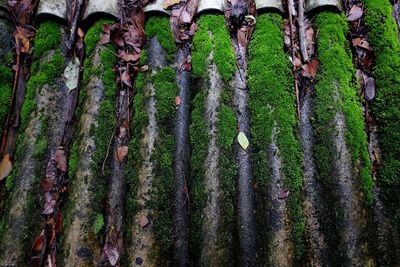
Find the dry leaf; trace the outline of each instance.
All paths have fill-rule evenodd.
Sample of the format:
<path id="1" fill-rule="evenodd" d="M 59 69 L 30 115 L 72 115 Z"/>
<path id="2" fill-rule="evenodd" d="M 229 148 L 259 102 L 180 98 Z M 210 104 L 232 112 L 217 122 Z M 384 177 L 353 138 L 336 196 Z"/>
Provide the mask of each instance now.
<path id="1" fill-rule="evenodd" d="M 0 181 L 7 177 L 11 172 L 12 170 L 12 162 L 11 162 L 9 154 L 5 154 L 1 162 L 0 163 Z"/>
<path id="2" fill-rule="evenodd" d="M 244 150 L 246 150 L 247 149 L 249 145 L 249 141 L 245 134 L 242 132 L 239 133 L 237 138 L 239 143 Z"/>
<path id="3" fill-rule="evenodd" d="M 317 59 L 312 59 L 308 64 L 304 65 L 303 64 L 303 68 L 302 73 L 303 77 L 314 78 L 316 76 L 318 69 L 319 63 Z"/>
<path id="4" fill-rule="evenodd" d="M 162 9 L 168 9 L 177 4 L 179 4 L 180 0 L 164 0 L 163 3 L 162 7 L 164 8 Z"/>
<path id="5" fill-rule="evenodd" d="M 150 221 L 149 223 L 149 220 L 146 215 L 142 215 L 140 219 L 139 223 L 142 228 L 144 228 L 149 225 Z"/>
<path id="6" fill-rule="evenodd" d="M 118 162 L 122 162 L 124 160 L 128 153 L 129 148 L 127 147 L 129 146 L 122 146 L 118 148 L 117 147 L 116 155 L 116 159 Z"/>
<path id="7" fill-rule="evenodd" d="M 44 233 L 42 230 L 42 233 L 38 236 L 34 242 L 33 247 L 32 245 L 32 250 L 33 252 L 37 252 L 37 253 L 41 252 L 42 249 L 44 244 Z"/>
<path id="8" fill-rule="evenodd" d="M 77 33 L 80 38 L 83 38 L 84 37 L 84 33 L 82 29 L 78 27 Z"/>
<path id="9" fill-rule="evenodd" d="M 76 57 L 75 56 L 74 60 L 71 60 L 66 68 L 65 67 L 64 73 L 65 83 L 70 92 L 78 87 L 79 77 L 80 62 L 78 58 Z"/>
<path id="10" fill-rule="evenodd" d="M 175 99 L 175 105 L 178 106 L 181 104 L 181 100 L 180 96 L 176 96 Z"/>
<path id="11" fill-rule="evenodd" d="M 375 98 L 376 86 L 375 81 L 372 77 L 368 77 L 365 83 L 365 98 L 370 101 L 374 99 Z"/>
<path id="12" fill-rule="evenodd" d="M 356 5 L 354 5 L 349 12 L 348 17 L 348 21 L 353 22 L 358 20 L 363 16 L 363 12 L 362 8 Z"/>
<path id="13" fill-rule="evenodd" d="M 125 70 L 121 75 L 121 79 L 123 83 L 129 87 L 132 87 L 132 83 L 131 78 L 127 70 Z"/>
<path id="14" fill-rule="evenodd" d="M 285 189 L 286 190 L 283 190 L 279 193 L 278 198 L 279 199 L 286 199 L 289 195 L 289 191 Z"/>

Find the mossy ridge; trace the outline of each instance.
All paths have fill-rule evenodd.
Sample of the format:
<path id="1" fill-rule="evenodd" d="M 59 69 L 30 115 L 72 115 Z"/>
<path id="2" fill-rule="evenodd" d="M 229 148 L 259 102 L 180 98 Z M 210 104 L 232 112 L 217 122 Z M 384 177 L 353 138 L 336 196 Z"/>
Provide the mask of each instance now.
<path id="1" fill-rule="evenodd" d="M 331 185 L 332 181 L 333 168 L 332 164 L 334 151 L 332 151 L 333 143 L 332 137 L 335 132 L 335 129 L 332 123 L 337 112 L 341 111 L 344 113 L 346 124 L 346 143 L 351 152 L 353 165 L 355 173 L 360 179 L 360 183 L 367 203 L 371 204 L 373 200 L 372 195 L 372 185 L 371 164 L 367 148 L 368 147 L 363 116 L 358 95 L 358 87 L 355 75 L 355 71 L 348 42 L 346 36 L 348 29 L 346 18 L 342 15 L 336 14 L 329 12 L 319 14 L 316 20 L 316 25 L 319 30 L 319 34 L 317 42 L 317 50 L 320 63 L 320 69 L 316 78 L 317 82 L 315 86 L 316 94 L 315 104 L 316 124 L 315 122 L 317 141 L 315 155 L 316 162 L 319 169 L 319 177 L 324 184 Z M 335 100 L 336 96 L 340 99 Z"/>
<path id="2" fill-rule="evenodd" d="M 148 203 L 149 207 L 154 211 L 154 227 L 155 239 L 157 243 L 159 255 L 154 255 L 156 262 L 164 264 L 171 259 L 174 238 L 173 225 L 173 202 L 174 178 L 172 166 L 173 161 L 174 141 L 173 132 L 174 126 L 175 104 L 175 98 L 178 88 L 175 78 L 175 71 L 170 67 L 165 67 L 152 77 L 153 84 L 156 92 L 155 96 L 157 100 L 156 107 L 157 111 L 156 118 L 159 129 L 159 137 L 155 145 L 155 152 L 151 159 L 155 163 L 155 172 L 154 191 Z"/>
<path id="3" fill-rule="evenodd" d="M 296 137 L 297 120 L 296 119 L 295 96 L 292 82 L 293 78 L 290 64 L 284 51 L 283 42 L 282 18 L 276 14 L 265 14 L 258 18 L 255 32 L 250 43 L 249 54 L 248 82 L 249 86 L 249 110 L 251 114 L 251 130 L 254 150 L 253 163 L 254 176 L 259 196 L 258 201 L 266 194 L 271 175 L 268 151 L 272 136 L 272 132 L 275 121 L 278 128 L 277 141 L 283 165 L 282 170 L 285 175 L 285 186 L 291 191 L 288 200 L 289 208 L 292 225 L 292 237 L 295 247 L 295 260 L 300 260 L 304 254 L 304 236 L 305 224 L 302 210 L 301 191 L 302 183 L 301 154 L 299 141 Z M 261 248 L 265 246 L 265 241 L 269 238 L 263 234 L 265 226 L 258 224 L 258 241 Z M 260 262 L 266 259 L 265 255 L 260 255 Z"/>
<path id="4" fill-rule="evenodd" d="M 217 68 L 225 83 L 231 80 L 236 70 L 236 60 L 228 32 L 224 26 L 224 17 L 219 15 L 203 15 L 198 21 L 198 29 L 193 40 L 192 58 L 193 74 L 197 89 L 193 102 L 193 110 L 191 116 L 190 136 L 191 148 L 191 173 L 190 184 L 191 214 L 190 223 L 191 233 L 190 240 L 191 252 L 197 264 L 201 256 L 202 239 L 203 212 L 206 205 L 207 197 L 204 186 L 205 174 L 205 162 L 208 151 L 209 136 L 204 111 L 209 86 L 208 71 L 209 64 L 216 64 Z M 220 148 L 219 169 L 224 170 L 220 174 L 221 187 L 224 193 L 220 200 L 222 217 L 220 233 L 224 233 L 219 238 L 221 250 L 234 251 L 232 231 L 234 220 L 234 200 L 235 194 L 236 160 L 233 154 L 232 145 L 236 131 L 236 121 L 234 113 L 230 107 L 231 95 L 228 91 L 229 87 L 224 83 L 224 90 L 219 109 L 217 128 L 217 138 Z M 234 257 L 230 255 L 226 255 L 220 259 L 226 261 L 220 263 L 230 265 Z M 212 51 L 213 57 L 211 63 L 208 59 Z"/>
<path id="5" fill-rule="evenodd" d="M 12 95 L 13 80 L 14 76 L 12 70 L 8 65 L 7 63 L 3 65 L 0 65 L 0 136 L 2 135 L 3 131 L 3 127 L 8 112 L 11 99 Z"/>
<path id="6" fill-rule="evenodd" d="M 61 76 L 64 68 L 64 60 L 61 54 L 61 34 L 59 25 L 53 22 L 47 21 L 43 21 L 39 27 L 34 42 L 35 52 L 34 52 L 31 76 L 26 86 L 26 94 L 24 103 L 21 112 L 21 124 L 16 146 L 17 150 L 15 158 L 17 159 L 21 158 L 25 151 L 24 143 L 30 141 L 25 139 L 24 133 L 28 125 L 29 120 L 34 117 L 39 116 L 40 124 L 40 132 L 36 142 L 36 147 L 33 156 L 38 163 L 36 168 L 31 178 L 33 187 L 28 196 L 27 203 L 26 216 L 29 220 L 22 230 L 21 242 L 27 254 L 18 262 L 22 265 L 29 256 L 28 253 L 33 242 L 32 238 L 36 235 L 38 229 L 34 229 L 34 225 L 38 225 L 35 219 L 40 216 L 41 206 L 39 205 L 42 192 L 39 183 L 39 178 L 45 172 L 47 160 L 45 151 L 48 150 L 46 139 L 47 133 L 47 117 L 43 114 L 41 110 L 37 110 L 36 96 L 38 95 L 45 84 L 50 84 L 56 80 L 56 78 Z M 19 175 L 18 172 L 20 168 L 20 162 L 16 160 L 12 173 L 7 179 L 7 195 L 10 196 L 15 193 L 15 177 Z M 0 226 L 5 227 L 8 219 L 8 214 L 1 219 Z M 44 62 L 43 58 L 49 51 L 55 51 L 53 55 Z M 10 210 L 11 201 L 11 197 L 7 197 L 6 211 Z M 6 229 L 0 229 L 0 240 L 2 240 Z"/>
<path id="7" fill-rule="evenodd" d="M 205 107 L 205 102 L 207 97 L 208 79 L 202 83 L 200 81 L 198 91 L 192 101 L 193 110 L 191 114 L 190 137 L 191 152 L 190 165 L 190 200 L 191 198 L 190 207 L 191 214 L 190 215 L 190 251 L 196 264 L 199 265 L 199 260 L 201 257 L 201 251 L 203 240 L 202 234 L 203 216 L 203 211 L 206 205 L 207 197 L 205 190 L 205 162 L 208 151 L 208 143 L 210 138 L 208 132 L 208 127 L 206 122 L 204 113 Z"/>
<path id="8" fill-rule="evenodd" d="M 146 23 L 145 28 L 146 37 L 150 39 L 151 38 L 156 36 L 161 45 L 166 51 L 166 58 L 168 62 L 173 62 L 175 58 L 176 48 L 175 43 L 170 26 L 169 17 L 153 16 L 148 19 Z"/>
<path id="9" fill-rule="evenodd" d="M 99 110 L 98 121 L 98 125 L 92 124 L 91 126 L 90 133 L 94 138 L 96 150 L 93 156 L 92 163 L 93 172 L 99 176 L 90 188 L 90 192 L 95 192 L 95 197 L 92 203 L 93 217 L 93 227 L 87 231 L 93 231 L 94 234 L 100 237 L 102 233 L 98 223 L 100 217 L 104 219 L 103 212 L 103 202 L 106 195 L 106 176 L 102 176 L 102 165 L 108 145 L 108 141 L 112 134 L 115 121 L 114 117 L 116 88 L 115 81 L 115 75 L 113 69 L 116 61 L 115 50 L 111 44 L 104 47 L 96 49 L 100 40 L 102 31 L 103 24 L 112 24 L 111 20 L 100 20 L 93 25 L 88 31 L 85 36 L 86 54 L 87 56 L 84 62 L 84 67 L 82 87 L 79 100 L 79 105 L 76 111 L 76 117 L 80 119 L 82 112 L 82 108 L 87 97 L 87 88 L 91 77 L 97 77 L 103 82 L 104 88 L 104 95 Z M 79 152 L 80 148 L 81 136 L 79 136 L 80 129 L 77 129 L 74 139 L 70 154 L 68 172 L 71 187 L 75 180 L 80 158 Z M 71 211 L 73 203 L 70 201 L 65 209 L 65 214 L 63 222 L 63 232 L 72 222 L 72 216 Z M 93 60 L 96 53 L 99 53 L 100 59 L 100 66 L 94 66 Z M 109 174 L 110 169 L 106 168 Z"/>
<path id="10" fill-rule="evenodd" d="M 193 76 L 198 78 L 206 75 L 208 64 L 208 58 L 212 50 L 214 50 L 214 54 L 212 62 L 216 64 L 219 72 L 224 81 L 229 81 L 237 69 L 235 53 L 234 53 L 229 33 L 225 27 L 225 23 L 224 16 L 220 15 L 204 15 L 197 21 L 198 25 L 198 30 L 193 38 L 192 56 Z"/>
<path id="11" fill-rule="evenodd" d="M 392 16 L 392 6 L 390 2 L 386 0 L 364 0 L 365 12 L 364 20 L 368 30 L 369 41 L 374 50 L 375 57 L 373 75 L 376 81 L 377 93 L 372 105 L 372 112 L 378 126 L 378 135 L 380 144 L 382 151 L 381 165 L 378 174 L 378 184 L 383 189 L 382 192 L 387 204 L 393 209 L 399 230 L 400 230 L 400 211 L 399 207 L 400 197 L 398 193 L 400 188 L 400 80 L 400 45 L 398 41 L 398 30 L 395 21 Z"/>

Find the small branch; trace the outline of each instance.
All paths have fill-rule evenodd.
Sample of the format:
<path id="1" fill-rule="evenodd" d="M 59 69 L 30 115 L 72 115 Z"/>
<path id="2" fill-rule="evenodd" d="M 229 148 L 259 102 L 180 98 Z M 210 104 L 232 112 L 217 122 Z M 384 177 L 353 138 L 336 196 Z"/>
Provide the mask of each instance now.
<path id="1" fill-rule="evenodd" d="M 308 61 L 309 59 L 308 53 L 307 53 L 305 33 L 304 20 L 304 0 L 299 0 L 298 7 L 298 15 L 297 19 L 299 28 L 299 40 L 300 52 L 302 59 L 303 63 Z"/>

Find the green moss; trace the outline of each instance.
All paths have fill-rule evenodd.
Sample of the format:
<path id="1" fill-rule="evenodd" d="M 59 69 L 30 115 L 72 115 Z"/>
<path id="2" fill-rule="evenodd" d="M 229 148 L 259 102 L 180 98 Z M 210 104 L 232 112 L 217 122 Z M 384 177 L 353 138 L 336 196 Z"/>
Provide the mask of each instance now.
<path id="1" fill-rule="evenodd" d="M 257 24 L 249 49 L 249 64 L 248 73 L 249 95 L 249 108 L 251 115 L 251 123 L 252 143 L 254 147 L 254 156 L 253 165 L 254 177 L 257 184 L 257 201 L 262 203 L 266 196 L 271 178 L 268 148 L 271 143 L 274 124 L 277 128 L 277 143 L 282 161 L 282 170 L 285 175 L 285 185 L 291 193 L 288 201 L 292 227 L 292 237 L 295 247 L 295 258 L 300 260 L 304 252 L 304 220 L 302 210 L 301 192 L 302 178 L 300 144 L 296 137 L 297 119 L 296 121 L 295 95 L 293 85 L 293 77 L 290 64 L 287 56 L 284 52 L 283 41 L 282 20 L 280 16 L 275 14 L 268 14 L 258 17 Z M 258 224 L 258 237 L 261 248 L 265 246 L 267 239 L 264 222 Z M 261 255 L 260 261 L 266 260 L 266 255 Z"/>
<path id="2" fill-rule="evenodd" d="M 60 46 L 61 38 L 60 25 L 53 21 L 46 21 L 42 23 L 41 24 L 36 34 L 36 36 L 34 46 L 34 51 L 33 55 L 35 58 L 39 58 L 46 52 L 50 50 L 59 48 Z"/>
<path id="3" fill-rule="evenodd" d="M 104 226 L 104 224 L 105 224 L 103 215 L 101 213 L 97 213 L 99 214 L 96 214 L 94 223 L 93 227 L 93 231 L 96 235 L 100 233 L 100 232 Z"/>
<path id="4" fill-rule="evenodd" d="M 226 81 L 230 80 L 236 71 L 236 58 L 233 49 L 228 31 L 224 26 L 225 24 L 224 17 L 221 15 L 203 15 L 198 21 L 198 30 L 194 36 L 193 41 L 192 57 L 193 75 L 196 77 L 203 77 L 206 75 L 206 71 L 208 67 L 208 58 L 214 46 L 213 64 L 215 63 L 222 78 Z"/>
<path id="5" fill-rule="evenodd" d="M 190 141 L 192 149 L 190 163 L 191 170 L 190 185 L 190 197 L 191 201 L 190 206 L 191 213 L 190 220 L 190 227 L 191 231 L 190 242 L 191 249 L 190 250 L 193 254 L 193 259 L 196 261 L 200 259 L 201 255 L 201 249 L 197 249 L 202 247 L 203 233 L 202 229 L 203 221 L 203 211 L 207 202 L 207 195 L 205 191 L 205 174 L 206 172 L 205 165 L 208 149 L 208 144 L 210 139 L 209 132 L 204 113 L 208 87 L 207 78 L 205 78 L 206 82 L 196 95 L 192 101 L 193 109 L 191 114 L 190 137 Z"/>
<path id="6" fill-rule="evenodd" d="M 399 207 L 400 195 L 398 194 L 400 186 L 400 78 L 400 45 L 398 39 L 398 30 L 395 22 L 392 16 L 392 6 L 390 2 L 386 0 L 365 0 L 365 21 L 368 31 L 369 41 L 374 50 L 375 56 L 373 75 L 376 81 L 377 94 L 372 104 L 372 112 L 378 126 L 378 135 L 382 153 L 381 164 L 378 175 L 378 183 L 382 188 L 383 194 L 387 204 L 392 208 L 395 218 L 398 218 L 397 223 L 400 229 L 400 211 Z"/>
<path id="7" fill-rule="evenodd" d="M 168 17 L 163 17 L 151 16 L 146 23 L 145 29 L 146 37 L 150 39 L 155 36 L 156 36 L 161 45 L 166 51 L 166 58 L 168 62 L 174 61 L 176 48 L 174 40 L 172 33 L 170 29 L 170 23 Z"/>
<path id="8" fill-rule="evenodd" d="M 353 65 L 348 43 L 346 39 L 346 35 L 348 31 L 346 17 L 337 14 L 329 13 L 322 13 L 317 17 L 316 24 L 319 30 L 319 34 L 317 42 L 318 48 L 318 56 L 320 63 L 320 70 L 317 76 L 315 108 L 317 141 L 316 152 L 316 158 L 320 179 L 330 184 L 332 179 L 334 170 L 332 165 L 333 159 L 333 142 L 332 137 L 335 132 L 334 126 L 332 124 L 336 113 L 340 111 L 345 115 L 346 127 L 346 140 L 348 148 L 351 150 L 352 156 L 353 166 L 357 168 L 357 174 L 360 178 L 360 182 L 367 202 L 372 204 L 372 184 L 371 165 L 367 148 L 367 139 L 362 111 L 360 105 L 360 100 L 357 94 L 359 90 L 355 76 L 355 70 Z"/>
<path id="9" fill-rule="evenodd" d="M 0 135 L 1 135 L 3 131 L 3 127 L 8 111 L 12 95 L 13 79 L 13 73 L 10 67 L 5 65 L 0 65 Z"/>
<path id="10" fill-rule="evenodd" d="M 172 158 L 174 149 L 173 134 L 175 107 L 174 100 L 178 89 L 175 79 L 175 71 L 170 67 L 166 67 L 153 76 L 153 82 L 156 93 L 157 105 L 156 103 L 157 113 L 156 117 L 159 128 L 159 139 L 156 144 L 155 152 L 152 159 L 156 162 L 155 176 L 153 200 L 149 204 L 155 211 L 154 227 L 156 238 L 161 254 L 165 257 L 170 257 L 172 251 L 174 238 L 173 228 L 173 205 L 172 201 L 173 197 L 174 177 L 172 167 Z"/>

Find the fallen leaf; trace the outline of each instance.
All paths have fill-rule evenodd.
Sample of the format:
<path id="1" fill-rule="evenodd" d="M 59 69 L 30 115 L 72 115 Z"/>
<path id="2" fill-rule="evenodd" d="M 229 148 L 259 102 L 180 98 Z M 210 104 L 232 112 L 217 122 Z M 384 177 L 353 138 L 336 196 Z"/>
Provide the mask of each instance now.
<path id="1" fill-rule="evenodd" d="M 0 181 L 7 177 L 11 172 L 12 170 L 12 162 L 11 162 L 9 154 L 5 154 L 1 162 L 0 163 Z"/>
<path id="2" fill-rule="evenodd" d="M 376 89 L 376 85 L 375 81 L 372 77 L 368 77 L 365 83 L 365 98 L 370 101 L 372 101 L 375 97 Z"/>
<path id="3" fill-rule="evenodd" d="M 122 146 L 118 148 L 117 147 L 116 156 L 116 160 L 121 163 L 127 155 L 128 153 L 128 146 Z"/>
<path id="4" fill-rule="evenodd" d="M 116 266 L 117 263 L 119 259 L 119 253 L 116 247 L 113 245 L 109 243 L 106 243 L 104 250 L 104 251 L 111 266 Z"/>
<path id="5" fill-rule="evenodd" d="M 80 62 L 78 58 L 76 56 L 74 59 L 70 61 L 67 67 L 65 68 L 64 73 L 65 83 L 67 87 L 69 90 L 69 92 L 77 88 L 79 80 L 79 76 Z"/>
<path id="6" fill-rule="evenodd" d="M 57 168 L 63 172 L 66 172 L 67 170 L 67 160 L 65 152 L 63 149 L 59 149 L 55 152 L 54 156 L 54 160 L 55 160 L 57 164 Z"/>
<path id="7" fill-rule="evenodd" d="M 42 249 L 44 244 L 44 234 L 43 230 L 39 236 L 38 236 L 34 242 L 32 247 L 32 251 L 38 253 L 39 251 L 40 253 Z"/>
<path id="8" fill-rule="evenodd" d="M 285 189 L 286 190 L 283 190 L 279 193 L 278 198 L 279 199 L 286 199 L 289 195 L 289 191 Z"/>
<path id="9" fill-rule="evenodd" d="M 179 4 L 180 0 L 164 0 L 163 2 L 163 6 L 162 4 L 163 9 L 167 9 L 166 10 L 177 4 Z"/>
<path id="10" fill-rule="evenodd" d="M 142 228 L 144 228 L 149 225 L 149 222 L 150 224 L 148 217 L 146 215 L 142 215 L 144 216 L 141 216 L 139 223 Z"/>
<path id="11" fill-rule="evenodd" d="M 246 150 L 247 149 L 249 145 L 249 141 L 245 134 L 242 132 L 239 133 L 237 138 L 239 143 L 244 150 Z"/>
<path id="12" fill-rule="evenodd" d="M 175 99 L 175 104 L 176 106 L 180 106 L 181 102 L 181 97 L 180 96 L 176 96 Z"/>
<path id="13" fill-rule="evenodd" d="M 313 78 L 316 76 L 318 69 L 319 63 L 317 59 L 313 59 L 307 64 L 303 65 L 302 76 L 305 77 L 309 78 Z"/>
<path id="14" fill-rule="evenodd" d="M 78 27 L 77 33 L 80 38 L 83 38 L 85 34 L 84 33 L 82 29 Z"/>
<path id="15" fill-rule="evenodd" d="M 143 72 L 148 71 L 149 67 L 148 65 L 144 65 L 140 67 L 139 72 Z"/>
<path id="16" fill-rule="evenodd" d="M 129 87 L 132 87 L 132 83 L 131 78 L 128 71 L 126 69 L 121 75 L 121 81 L 126 85 Z"/>
<path id="17" fill-rule="evenodd" d="M 358 20 L 363 16 L 363 12 L 362 8 L 356 5 L 354 5 L 350 10 L 348 15 L 347 17 L 348 21 L 353 22 Z"/>

